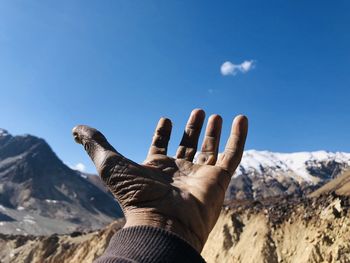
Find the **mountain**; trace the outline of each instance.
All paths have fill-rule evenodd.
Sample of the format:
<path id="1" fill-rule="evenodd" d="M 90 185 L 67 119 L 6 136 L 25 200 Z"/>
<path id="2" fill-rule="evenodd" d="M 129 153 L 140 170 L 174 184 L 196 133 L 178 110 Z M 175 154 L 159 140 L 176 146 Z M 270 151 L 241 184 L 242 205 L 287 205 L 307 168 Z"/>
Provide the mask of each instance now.
<path id="1" fill-rule="evenodd" d="M 322 195 L 326 195 L 333 192 L 339 195 L 346 196 L 350 196 L 350 171 L 346 171 L 338 177 L 336 179 L 332 180 L 311 194 L 310 197 L 316 197 Z"/>
<path id="2" fill-rule="evenodd" d="M 100 177 L 95 174 L 85 173 L 87 172 L 82 172 L 77 170 L 78 173 L 80 173 L 80 176 L 88 181 L 104 192 L 109 194 L 109 195 L 113 197 L 112 193 L 111 193 L 103 182 L 100 178 Z"/>
<path id="3" fill-rule="evenodd" d="M 335 178 L 343 171 L 350 167 L 350 153 L 337 152 L 335 153 L 322 151 L 310 152 L 284 153 L 276 153 L 265 151 L 261 151 L 249 150 L 244 153 L 241 163 L 237 169 L 232 179 L 226 195 L 226 200 L 239 199 L 258 199 L 281 195 L 292 195 L 301 196 L 311 192 Z"/>
<path id="4" fill-rule="evenodd" d="M 81 229 L 94 229 L 99 228 L 122 216 L 121 210 L 112 196 L 83 177 L 80 173 L 69 168 L 59 159 L 46 142 L 42 139 L 31 135 L 13 136 L 5 130 L 0 128 L 0 232 L 4 233 L 41 234 L 64 233 Z"/>
<path id="5" fill-rule="evenodd" d="M 343 197 L 332 194 L 311 199 L 304 198 L 276 199 L 271 198 L 260 201 L 231 202 L 221 213 L 217 223 L 212 231 L 202 252 L 204 259 L 209 263 L 233 262 L 244 263 L 263 263 L 292 262 L 309 263 L 328 262 L 332 263 L 339 262 L 350 262 L 350 197 Z M 91 263 L 104 252 L 113 234 L 124 225 L 122 221 L 117 221 L 102 229 L 87 233 L 76 232 L 71 234 L 43 236 L 0 235 L 0 261 L 6 263 L 26 262 L 37 263 L 46 262 L 50 263 L 59 262 L 65 263 L 76 262 Z"/>

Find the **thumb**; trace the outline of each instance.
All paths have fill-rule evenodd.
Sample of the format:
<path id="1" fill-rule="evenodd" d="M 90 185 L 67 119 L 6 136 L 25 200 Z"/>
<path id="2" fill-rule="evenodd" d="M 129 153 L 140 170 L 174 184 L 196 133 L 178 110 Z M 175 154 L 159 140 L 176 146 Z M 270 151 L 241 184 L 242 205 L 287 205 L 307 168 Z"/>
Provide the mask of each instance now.
<path id="1" fill-rule="evenodd" d="M 95 129 L 88 126 L 83 125 L 79 125 L 74 127 L 72 131 L 73 136 L 76 142 L 83 145 L 84 148 L 94 163 L 95 166 L 102 179 L 106 182 L 109 181 L 108 179 L 112 173 L 122 169 L 126 168 L 131 162 L 120 154 L 110 145 L 105 137 L 102 133 Z"/>

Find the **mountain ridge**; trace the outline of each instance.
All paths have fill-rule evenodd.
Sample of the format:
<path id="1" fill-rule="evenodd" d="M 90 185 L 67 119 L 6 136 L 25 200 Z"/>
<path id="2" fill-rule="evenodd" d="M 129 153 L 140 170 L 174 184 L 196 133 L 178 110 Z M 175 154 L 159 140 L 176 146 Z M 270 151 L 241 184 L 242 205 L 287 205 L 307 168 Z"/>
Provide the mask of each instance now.
<path id="1" fill-rule="evenodd" d="M 14 222 L 7 222 L 0 226 L 0 232 L 6 233 L 17 231 L 32 234 L 45 234 L 55 231 L 61 233 L 82 228 L 88 228 L 95 229 L 107 224 L 113 220 L 122 216 L 122 212 L 114 198 L 88 180 L 82 178 L 80 173 L 71 169 L 60 160 L 45 140 L 31 135 L 13 136 L 3 129 L 0 132 L 0 198 L 1 212 L 14 220 Z M 42 229 L 38 226 L 40 222 Z"/>
<path id="2" fill-rule="evenodd" d="M 350 168 L 350 153 L 340 152 L 331 152 L 321 151 L 307 152 L 285 153 L 277 153 L 266 151 L 249 150 L 244 152 L 241 162 L 231 180 L 226 196 L 226 200 L 235 199 L 257 199 L 281 195 L 291 195 L 302 196 L 308 194 L 335 178 L 345 170 Z"/>

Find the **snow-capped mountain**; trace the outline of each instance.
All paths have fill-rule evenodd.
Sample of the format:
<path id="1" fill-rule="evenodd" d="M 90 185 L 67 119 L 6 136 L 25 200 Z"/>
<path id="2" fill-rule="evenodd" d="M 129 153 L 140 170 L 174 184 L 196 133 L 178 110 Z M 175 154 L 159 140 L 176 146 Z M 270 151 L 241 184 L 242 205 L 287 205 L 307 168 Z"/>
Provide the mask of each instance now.
<path id="1" fill-rule="evenodd" d="M 323 151 L 309 152 L 285 153 L 277 153 L 265 151 L 248 150 L 244 154 L 241 163 L 237 169 L 231 181 L 227 194 L 227 199 L 256 199 L 280 195 L 302 195 L 321 186 L 339 175 L 343 170 L 350 169 L 350 153 L 338 152 L 335 153 Z"/>

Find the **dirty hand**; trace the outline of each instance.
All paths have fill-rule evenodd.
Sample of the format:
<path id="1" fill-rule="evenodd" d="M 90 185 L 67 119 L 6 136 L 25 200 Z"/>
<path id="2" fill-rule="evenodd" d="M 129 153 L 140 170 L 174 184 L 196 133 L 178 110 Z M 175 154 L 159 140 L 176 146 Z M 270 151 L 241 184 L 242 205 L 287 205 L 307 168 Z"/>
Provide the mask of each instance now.
<path id="1" fill-rule="evenodd" d="M 171 121 L 166 118 L 160 118 L 146 160 L 140 165 L 128 159 L 115 150 L 101 133 L 95 129 L 83 125 L 77 126 L 73 129 L 73 136 L 78 143 L 82 144 L 94 163 L 100 176 L 121 205 L 126 218 L 126 227 L 145 225 L 166 229 L 182 237 L 200 252 L 217 220 L 222 206 L 226 190 L 229 184 L 231 177 L 241 160 L 248 128 L 247 117 L 239 115 L 233 121 L 231 132 L 224 151 L 218 158 L 218 151 L 222 122 L 222 118 L 218 115 L 213 115 L 209 118 L 201 150 L 194 161 L 199 137 L 205 117 L 204 110 L 192 110 L 175 157 L 167 157 L 167 149 L 172 127 Z"/>

